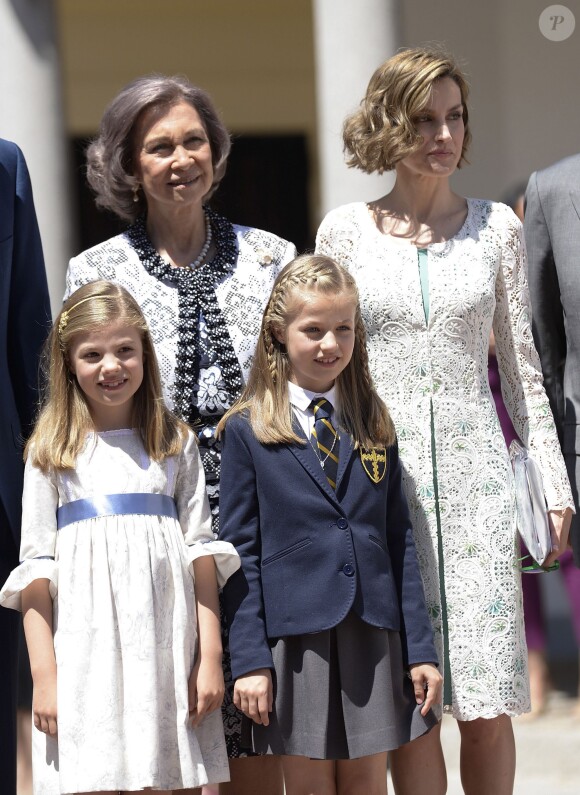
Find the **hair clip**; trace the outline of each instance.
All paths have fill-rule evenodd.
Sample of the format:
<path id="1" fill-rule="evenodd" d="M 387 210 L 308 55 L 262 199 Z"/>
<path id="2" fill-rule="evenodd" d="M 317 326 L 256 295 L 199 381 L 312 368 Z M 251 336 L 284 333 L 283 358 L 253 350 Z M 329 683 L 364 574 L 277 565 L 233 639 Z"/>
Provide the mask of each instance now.
<path id="1" fill-rule="evenodd" d="M 66 328 L 69 318 L 69 312 L 65 310 L 61 314 L 58 326 L 58 334 L 60 338 L 63 332 Z"/>

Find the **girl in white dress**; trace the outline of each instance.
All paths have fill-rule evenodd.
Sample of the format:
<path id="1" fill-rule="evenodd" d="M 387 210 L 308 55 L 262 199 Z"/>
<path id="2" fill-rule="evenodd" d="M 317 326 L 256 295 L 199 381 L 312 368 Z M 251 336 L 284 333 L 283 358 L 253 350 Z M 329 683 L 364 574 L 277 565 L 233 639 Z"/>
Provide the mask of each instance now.
<path id="1" fill-rule="evenodd" d="M 466 795 L 510 795 L 514 784 L 515 748 L 510 718 L 530 710 L 520 579 L 517 563 L 513 476 L 487 378 L 488 337 L 494 330 L 504 399 L 515 428 L 541 468 L 553 529 L 554 550 L 548 564 L 565 550 L 573 501 L 531 334 L 525 254 L 521 223 L 506 205 L 464 197 L 451 190 L 450 177 L 464 162 L 470 139 L 466 81 L 453 58 L 439 50 L 419 48 L 401 52 L 381 65 L 372 77 L 359 109 L 345 121 L 344 138 L 349 164 L 370 173 L 394 170 L 397 178 L 391 193 L 373 201 L 352 203 L 330 212 L 318 230 L 317 251 L 343 263 L 356 277 L 367 334 L 370 368 L 378 392 L 392 413 L 399 439 L 405 486 L 423 580 L 444 677 L 443 706 L 458 720 L 461 736 L 461 777 Z M 446 790 L 445 773 L 437 729 L 391 754 L 393 777 L 398 795 L 440 795 Z"/>
<path id="2" fill-rule="evenodd" d="M 22 610 L 33 675 L 33 759 L 35 795 L 153 790 L 167 792 L 229 779 L 220 709 L 223 686 L 217 589 L 240 565 L 232 545 L 214 540 L 201 463 L 193 433 L 165 408 L 153 346 L 144 317 L 134 299 L 120 286 L 102 281 L 85 285 L 67 299 L 48 340 L 48 394 L 34 432 L 27 445 L 20 566 L 13 571 L 0 593 L 2 605 Z"/>

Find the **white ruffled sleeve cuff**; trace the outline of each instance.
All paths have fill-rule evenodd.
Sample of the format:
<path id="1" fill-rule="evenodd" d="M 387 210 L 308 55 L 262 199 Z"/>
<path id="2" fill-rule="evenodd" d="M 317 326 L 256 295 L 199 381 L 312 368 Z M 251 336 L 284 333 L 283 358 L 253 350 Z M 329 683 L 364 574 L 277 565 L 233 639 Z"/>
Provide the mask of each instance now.
<path id="1" fill-rule="evenodd" d="M 231 575 L 235 573 L 240 567 L 241 563 L 238 553 L 232 544 L 228 542 L 217 540 L 209 540 L 204 542 L 200 541 L 187 547 L 187 552 L 188 568 L 193 576 L 193 562 L 198 558 L 202 556 L 209 555 L 213 556 L 216 568 L 217 583 L 219 588 L 223 587 Z"/>
<path id="2" fill-rule="evenodd" d="M 16 568 L 12 571 L 0 592 L 0 605 L 20 611 L 22 610 L 21 601 L 21 592 L 33 581 L 39 579 L 46 579 L 50 580 L 49 589 L 52 600 L 56 596 L 58 584 L 58 563 L 51 558 L 34 558 L 25 560 Z"/>

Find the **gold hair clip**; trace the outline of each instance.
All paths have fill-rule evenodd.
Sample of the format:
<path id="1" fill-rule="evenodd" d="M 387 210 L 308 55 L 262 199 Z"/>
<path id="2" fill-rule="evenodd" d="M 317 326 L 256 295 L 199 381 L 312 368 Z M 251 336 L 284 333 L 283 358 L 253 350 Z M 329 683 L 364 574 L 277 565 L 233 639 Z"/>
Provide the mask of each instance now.
<path id="1" fill-rule="evenodd" d="M 69 315 L 69 311 L 63 311 L 60 318 L 58 326 L 58 333 L 59 337 L 61 336 L 66 327 L 68 323 Z"/>

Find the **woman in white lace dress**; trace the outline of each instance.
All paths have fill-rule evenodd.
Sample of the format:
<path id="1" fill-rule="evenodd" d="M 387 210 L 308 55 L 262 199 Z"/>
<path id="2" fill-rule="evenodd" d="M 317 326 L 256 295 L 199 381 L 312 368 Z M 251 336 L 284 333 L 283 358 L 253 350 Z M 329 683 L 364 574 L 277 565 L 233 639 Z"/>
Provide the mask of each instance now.
<path id="1" fill-rule="evenodd" d="M 344 138 L 349 164 L 370 173 L 395 169 L 396 181 L 392 191 L 375 202 L 348 204 L 329 213 L 318 231 L 317 252 L 336 258 L 356 275 L 368 337 L 370 363 L 377 389 L 391 410 L 397 429 L 418 553 L 444 677 L 443 707 L 457 718 L 461 736 L 461 776 L 467 795 L 509 795 L 513 789 L 516 755 L 510 718 L 530 710 L 520 580 L 517 561 L 513 476 L 487 379 L 488 338 L 493 327 L 505 401 L 517 432 L 541 466 L 557 546 L 550 559 L 564 551 L 573 502 L 531 335 L 524 245 L 521 224 L 509 207 L 492 202 L 465 198 L 453 192 L 448 179 L 464 162 L 469 140 L 466 81 L 452 58 L 438 50 L 417 49 L 401 52 L 381 65 L 373 75 L 359 110 L 345 121 Z M 441 794 L 447 788 L 438 729 L 390 755 L 398 795 Z"/>
<path id="2" fill-rule="evenodd" d="M 197 432 L 215 533 L 218 528 L 219 477 L 221 449 L 214 432 L 218 421 L 239 395 L 252 361 L 263 310 L 279 270 L 295 256 L 295 246 L 270 233 L 233 224 L 210 209 L 208 202 L 224 176 L 231 140 L 207 93 L 181 77 L 141 77 L 124 88 L 105 110 L 98 136 L 87 151 L 87 175 L 99 206 L 111 210 L 130 225 L 127 231 L 104 242 L 72 259 L 68 267 L 66 296 L 85 283 L 102 278 L 122 284 L 135 297 L 149 324 L 160 366 L 165 402 Z M 263 795 L 282 795 L 281 771 L 275 757 L 238 761 L 247 754 L 241 742 L 241 714 L 232 703 L 229 667 L 225 665 L 226 691 L 223 713 L 232 780 L 222 791 L 253 795 L 255 778 L 260 779 Z"/>

